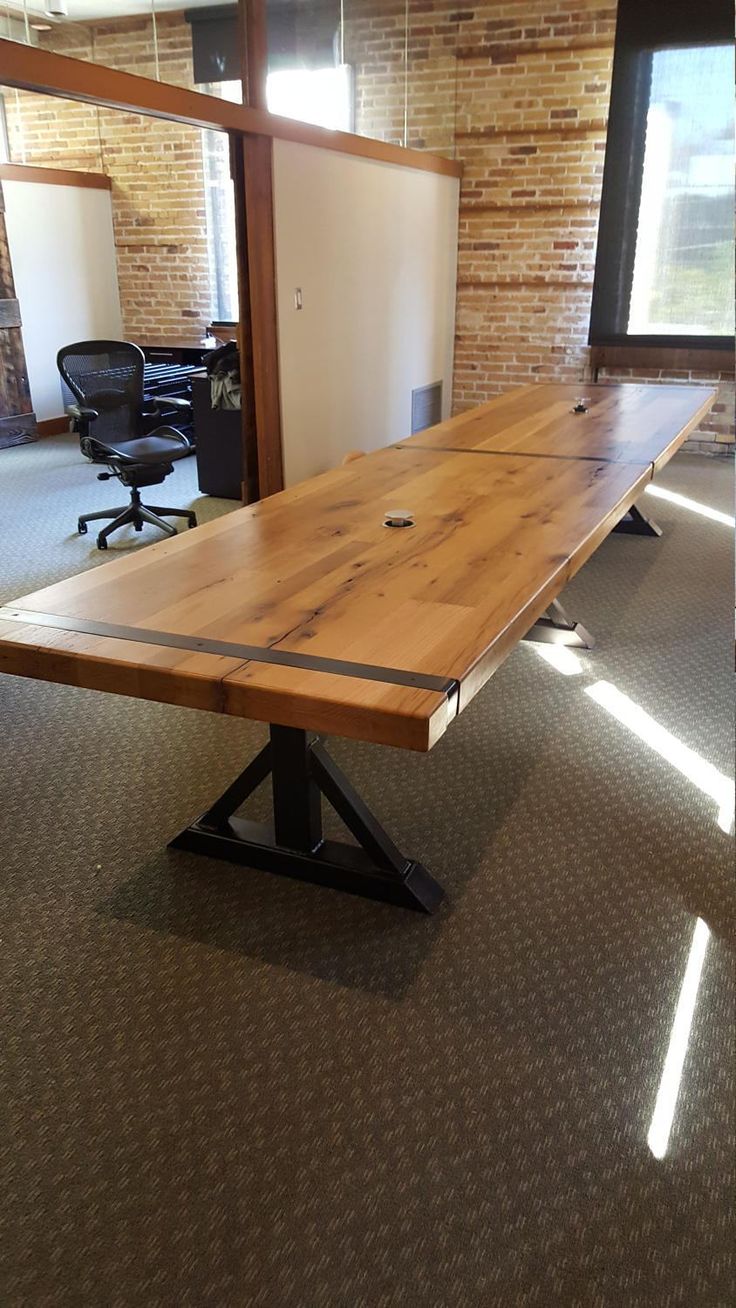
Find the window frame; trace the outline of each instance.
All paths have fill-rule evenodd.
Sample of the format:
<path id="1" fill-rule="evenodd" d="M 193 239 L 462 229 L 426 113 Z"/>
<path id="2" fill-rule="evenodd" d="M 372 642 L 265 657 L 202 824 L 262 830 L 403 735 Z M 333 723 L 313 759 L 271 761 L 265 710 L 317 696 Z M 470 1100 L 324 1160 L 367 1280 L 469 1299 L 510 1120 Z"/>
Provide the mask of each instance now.
<path id="1" fill-rule="evenodd" d="M 653 58 L 655 51 L 687 47 L 727 45 L 733 48 L 733 12 L 730 0 L 698 0 L 697 6 L 682 0 L 669 0 L 665 7 L 660 0 L 619 0 L 610 103 L 589 336 L 590 346 L 660 347 L 669 349 L 728 350 L 734 348 L 734 335 L 631 334 L 626 329 L 633 280 Z"/>

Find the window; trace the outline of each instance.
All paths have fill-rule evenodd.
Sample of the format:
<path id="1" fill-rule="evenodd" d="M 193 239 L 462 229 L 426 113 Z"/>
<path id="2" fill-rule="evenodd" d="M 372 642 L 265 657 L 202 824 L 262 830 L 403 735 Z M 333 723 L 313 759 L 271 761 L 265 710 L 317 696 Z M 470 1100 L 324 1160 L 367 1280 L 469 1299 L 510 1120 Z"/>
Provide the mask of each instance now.
<path id="1" fill-rule="evenodd" d="M 593 344 L 635 343 L 680 346 L 727 346 L 734 333 L 734 168 L 733 47 L 723 37 L 729 30 L 729 6 L 715 0 L 665 10 L 653 0 L 621 0 L 619 15 L 590 338 Z"/>
<path id="2" fill-rule="evenodd" d="M 202 134 L 208 255 L 212 290 L 212 308 L 214 321 L 238 322 L 239 313 L 234 194 L 230 172 L 229 143 L 227 133 L 205 130 Z M 223 81 L 202 85 L 203 92 L 236 102 L 241 99 L 241 83 L 237 81 Z"/>
<path id="3" fill-rule="evenodd" d="M 338 66 L 313 69 L 296 68 L 269 72 L 267 78 L 267 108 L 272 113 L 331 129 L 352 132 L 354 128 L 352 70 L 350 66 L 343 64 Z"/>
<path id="4" fill-rule="evenodd" d="M 5 163 L 10 161 L 10 153 L 5 101 L 4 97 L 0 93 L 0 163 Z"/>

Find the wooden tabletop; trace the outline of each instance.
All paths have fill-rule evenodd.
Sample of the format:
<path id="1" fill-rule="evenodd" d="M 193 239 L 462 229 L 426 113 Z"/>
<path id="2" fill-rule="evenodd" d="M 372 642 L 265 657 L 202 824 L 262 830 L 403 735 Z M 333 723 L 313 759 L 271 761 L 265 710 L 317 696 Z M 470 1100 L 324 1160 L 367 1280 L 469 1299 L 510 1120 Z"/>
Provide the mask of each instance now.
<path id="1" fill-rule="evenodd" d="M 385 449 L 192 530 L 23 598 L 0 614 L 0 670 L 420 750 L 429 749 L 644 489 L 663 450 L 671 449 L 705 403 L 701 388 L 588 387 L 596 406 L 570 420 L 585 423 L 593 447 L 608 442 L 609 458 L 497 453 L 492 456 L 423 446 L 446 442 L 449 432 L 522 440 L 520 406 L 528 415 L 530 441 L 544 436 L 542 417 L 555 408 L 555 420 L 566 430 L 560 388 L 541 386 L 483 405 L 491 436 L 471 414 L 422 434 L 423 440 Z M 646 456 L 626 463 L 611 443 L 613 426 L 623 444 L 646 446 Z M 411 511 L 415 527 L 385 528 L 384 513 L 395 507 Z M 670 409 L 669 391 L 690 392 L 690 402 Z M 664 390 L 665 418 L 651 399 Z M 657 418 L 657 442 L 646 436 Z"/>
<path id="2" fill-rule="evenodd" d="M 651 464 L 655 470 L 664 465 L 711 408 L 717 393 L 714 388 L 697 385 L 651 385 L 580 382 L 575 384 L 530 385 L 510 392 L 408 439 L 406 445 L 492 453 L 510 453 L 554 457 L 590 457 L 619 462 Z M 574 406 L 581 400 L 587 412 L 574 412 Z"/>

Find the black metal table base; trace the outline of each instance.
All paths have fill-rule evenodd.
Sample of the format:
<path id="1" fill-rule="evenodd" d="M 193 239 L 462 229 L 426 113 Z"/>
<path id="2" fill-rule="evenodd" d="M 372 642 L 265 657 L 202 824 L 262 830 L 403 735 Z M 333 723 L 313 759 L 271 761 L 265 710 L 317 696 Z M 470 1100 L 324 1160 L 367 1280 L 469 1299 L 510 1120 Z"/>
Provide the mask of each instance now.
<path id="1" fill-rule="evenodd" d="M 558 645 L 574 648 L 592 649 L 595 645 L 595 639 L 581 624 L 570 619 L 559 600 L 554 599 L 544 615 L 537 621 L 523 639 L 526 641 Z"/>
<path id="2" fill-rule="evenodd" d="M 638 509 L 636 505 L 632 505 L 628 512 L 613 529 L 614 533 L 639 535 L 653 537 L 662 537 L 662 530 L 653 520 L 648 518 Z"/>
<path id="3" fill-rule="evenodd" d="M 208 812 L 172 840 L 170 847 L 345 891 L 427 913 L 435 912 L 445 895 L 442 888 L 421 864 L 404 857 L 318 739 L 299 729 L 272 725 L 269 742 Z M 274 821 L 267 825 L 232 815 L 271 773 Z M 359 844 L 355 845 L 325 839 L 322 830 L 321 798 L 325 796 Z"/>

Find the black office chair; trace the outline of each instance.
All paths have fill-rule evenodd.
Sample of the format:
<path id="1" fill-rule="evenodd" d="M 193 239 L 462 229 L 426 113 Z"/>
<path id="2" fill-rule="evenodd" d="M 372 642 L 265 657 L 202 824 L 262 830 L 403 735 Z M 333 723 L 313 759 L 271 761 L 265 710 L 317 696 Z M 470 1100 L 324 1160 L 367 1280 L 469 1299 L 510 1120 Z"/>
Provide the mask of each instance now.
<path id="1" fill-rule="evenodd" d="M 108 537 L 120 527 L 130 523 L 140 532 L 145 522 L 158 527 L 168 535 L 175 535 L 177 530 L 162 517 L 182 517 L 192 528 L 198 524 L 193 511 L 142 505 L 139 488 L 159 484 L 173 471 L 173 463 L 191 453 L 192 445 L 185 435 L 172 426 L 162 425 L 150 429 L 161 410 L 190 411 L 189 401 L 175 397 L 158 397 L 149 404 L 144 403 L 144 354 L 134 343 L 111 341 L 76 342 L 63 348 L 57 354 L 57 365 L 62 378 L 78 402 L 67 406 L 67 412 L 75 421 L 82 453 L 94 463 L 106 465 L 110 471 L 98 475 L 99 481 L 116 477 L 130 489 L 130 503 L 126 506 L 84 515 L 78 519 L 79 534 L 86 534 L 89 521 L 113 519 L 97 536 L 97 547 L 106 550 Z"/>

